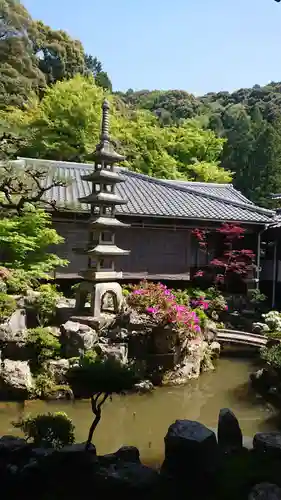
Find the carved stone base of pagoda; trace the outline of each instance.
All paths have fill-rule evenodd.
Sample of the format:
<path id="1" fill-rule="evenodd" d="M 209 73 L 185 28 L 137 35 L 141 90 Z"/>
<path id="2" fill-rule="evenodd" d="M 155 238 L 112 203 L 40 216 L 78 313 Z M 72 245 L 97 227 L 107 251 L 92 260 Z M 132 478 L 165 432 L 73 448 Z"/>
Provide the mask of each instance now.
<path id="1" fill-rule="evenodd" d="M 121 306 L 123 302 L 123 297 L 122 288 L 120 284 L 116 282 L 99 283 L 83 281 L 77 290 L 75 300 L 75 313 L 77 314 L 85 312 L 85 305 L 90 294 L 90 313 L 94 318 L 99 318 L 102 312 L 112 312 L 116 314 L 120 311 Z"/>

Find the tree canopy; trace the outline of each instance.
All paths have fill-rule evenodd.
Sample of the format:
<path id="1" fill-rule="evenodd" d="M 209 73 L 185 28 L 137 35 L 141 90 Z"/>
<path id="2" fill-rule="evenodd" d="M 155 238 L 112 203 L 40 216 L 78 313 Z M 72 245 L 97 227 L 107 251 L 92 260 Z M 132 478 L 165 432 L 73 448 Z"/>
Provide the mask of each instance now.
<path id="1" fill-rule="evenodd" d="M 8 122 L 11 128 L 16 127 L 27 137 L 26 144 L 19 148 L 18 155 L 69 161 L 90 161 L 99 138 L 102 101 L 106 95 L 112 104 L 111 132 L 117 146 L 127 157 L 126 166 L 138 172 L 162 178 L 174 179 L 179 178 L 223 182 L 228 182 L 231 178 L 230 173 L 219 166 L 219 160 L 223 147 L 224 140 L 218 137 L 210 130 L 203 130 L 195 121 L 185 120 L 180 126 L 160 127 L 156 117 L 147 110 L 132 110 L 118 105 L 118 98 L 109 94 L 96 85 L 92 77 L 77 75 L 72 79 L 59 82 L 47 89 L 41 101 L 34 102 L 27 110 L 14 109 L 8 113 L 2 113 L 1 119 L 3 123 Z"/>
<path id="2" fill-rule="evenodd" d="M 75 74 L 87 74 L 91 72 L 95 76 L 97 84 L 104 88 L 112 88 L 111 82 L 101 63 L 96 58 L 86 54 L 81 42 L 73 39 L 63 30 L 54 30 L 47 26 L 41 21 L 35 21 L 21 3 L 17 0 L 0 0 L 0 109 L 5 109 L 12 105 L 24 109 L 34 94 L 41 97 L 44 93 L 46 86 L 60 80 L 72 78 Z"/>
<path id="3" fill-rule="evenodd" d="M 244 194 L 252 200 L 265 206 L 272 207 L 271 192 L 281 192 L 280 156 L 277 145 L 280 141 L 281 95 L 281 83 L 272 82 L 264 87 L 256 85 L 251 88 L 243 88 L 231 93 L 226 91 L 215 93 L 211 92 L 198 98 L 184 91 L 175 90 L 171 91 L 142 91 L 134 92 L 131 88 L 125 93 L 118 93 L 118 98 L 134 109 L 147 109 L 156 116 L 161 126 L 181 126 L 182 120 L 193 119 L 205 129 L 214 131 L 217 136 L 226 139 L 224 143 L 221 158 L 221 166 L 233 173 L 233 184 Z"/>
<path id="4" fill-rule="evenodd" d="M 72 38 L 65 31 L 52 29 L 41 21 L 34 20 L 19 0 L 0 0 L 0 116 L 1 120 L 0 141 L 0 158 L 17 155 L 69 161 L 91 161 L 95 145 L 98 140 L 102 99 L 106 96 L 112 103 L 112 124 L 111 131 L 117 147 L 127 158 L 125 165 L 135 171 L 161 178 L 182 179 L 211 182 L 229 182 L 233 179 L 233 185 L 253 201 L 268 207 L 272 207 L 271 192 L 281 192 L 281 157 L 279 153 L 281 109 L 281 83 L 272 82 L 266 86 L 255 85 L 251 88 L 243 88 L 231 93 L 226 91 L 212 92 L 198 98 L 183 90 L 154 91 L 144 90 L 135 92 L 130 87 L 127 92 L 112 92 L 111 80 L 97 57 L 86 53 L 81 42 Z"/>

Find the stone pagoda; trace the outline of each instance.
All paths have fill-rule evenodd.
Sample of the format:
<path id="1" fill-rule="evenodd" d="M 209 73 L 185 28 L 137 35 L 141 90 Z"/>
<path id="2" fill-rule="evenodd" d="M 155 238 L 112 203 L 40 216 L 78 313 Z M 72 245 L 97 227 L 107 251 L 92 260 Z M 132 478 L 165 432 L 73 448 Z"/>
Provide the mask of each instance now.
<path id="1" fill-rule="evenodd" d="M 93 172 L 83 176 L 82 180 L 90 182 L 92 186 L 91 194 L 78 200 L 91 206 L 91 213 L 88 247 L 82 251 L 88 255 L 88 269 L 81 271 L 80 275 L 84 278 L 78 289 L 76 297 L 76 313 L 82 313 L 85 308 L 87 296 L 91 295 L 91 316 L 98 318 L 104 308 L 105 297 L 110 297 L 113 304 L 114 312 L 118 312 L 123 298 L 121 285 L 115 281 L 122 277 L 122 272 L 115 272 L 115 257 L 129 254 L 130 252 L 115 245 L 115 233 L 117 228 L 129 226 L 115 218 L 116 205 L 126 204 L 128 200 L 125 200 L 116 193 L 116 184 L 125 181 L 115 169 L 114 164 L 126 158 L 114 151 L 109 135 L 109 102 L 105 100 L 102 107 L 102 123 L 100 141 L 96 148 L 94 157 L 95 165 Z"/>

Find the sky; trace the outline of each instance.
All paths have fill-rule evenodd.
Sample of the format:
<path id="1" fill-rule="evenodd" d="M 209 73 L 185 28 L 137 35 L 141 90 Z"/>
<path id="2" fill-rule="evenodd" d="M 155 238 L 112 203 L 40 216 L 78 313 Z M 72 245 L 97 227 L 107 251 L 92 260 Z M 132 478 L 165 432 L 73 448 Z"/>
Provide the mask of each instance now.
<path id="1" fill-rule="evenodd" d="M 21 0 L 34 19 L 40 19 L 54 29 L 63 29 L 72 37 L 81 40 L 86 52 L 98 58 L 111 78 L 114 90 L 169 89 L 182 89 L 197 95 L 224 90 L 231 91 L 256 84 L 264 85 L 270 81 L 281 81 L 281 3 L 277 3 L 273 0 Z"/>

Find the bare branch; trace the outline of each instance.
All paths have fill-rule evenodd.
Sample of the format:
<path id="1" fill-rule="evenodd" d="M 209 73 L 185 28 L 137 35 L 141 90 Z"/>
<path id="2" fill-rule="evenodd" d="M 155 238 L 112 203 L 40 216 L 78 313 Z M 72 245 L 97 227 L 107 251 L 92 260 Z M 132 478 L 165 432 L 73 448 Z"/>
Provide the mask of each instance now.
<path id="1" fill-rule="evenodd" d="M 45 194 L 55 187 L 67 187 L 71 181 L 56 177 L 55 172 L 53 177 L 48 168 L 35 168 L 32 166 L 25 168 L 20 167 L 11 162 L 9 163 L 0 164 L 0 193 L 2 192 L 5 198 L 0 200 L 0 207 L 7 210 L 16 210 L 19 214 L 27 203 L 37 204 L 39 203 L 43 206 L 48 206 L 57 211 L 57 206 L 55 200 L 47 200 Z"/>

